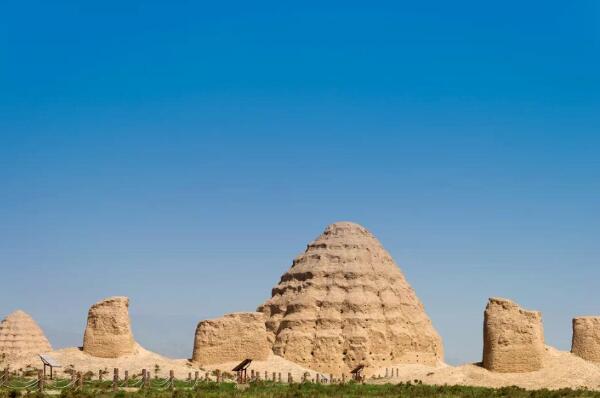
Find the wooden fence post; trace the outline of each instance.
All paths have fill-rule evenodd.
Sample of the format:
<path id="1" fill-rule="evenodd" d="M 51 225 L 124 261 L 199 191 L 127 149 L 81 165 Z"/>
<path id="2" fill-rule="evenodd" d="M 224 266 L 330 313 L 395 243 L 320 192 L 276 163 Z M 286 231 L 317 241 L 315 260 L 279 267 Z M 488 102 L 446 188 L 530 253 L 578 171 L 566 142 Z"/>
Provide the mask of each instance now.
<path id="1" fill-rule="evenodd" d="M 320 382 L 320 375 L 318 372 L 316 375 L 316 383 L 319 384 Z"/>
<path id="2" fill-rule="evenodd" d="M 189 371 L 187 381 L 191 382 L 192 378 L 192 373 L 190 372 Z"/>
<path id="3" fill-rule="evenodd" d="M 128 370 L 125 370 L 124 373 L 124 378 L 125 386 L 127 386 L 127 382 L 129 381 L 129 374 Z"/>
<path id="4" fill-rule="evenodd" d="M 147 386 L 148 378 L 147 370 L 146 369 L 142 369 L 142 388 L 145 388 Z"/>
<path id="5" fill-rule="evenodd" d="M 208 381 L 210 380 L 209 373 L 210 372 L 206 372 L 205 375 L 205 380 Z"/>
<path id="6" fill-rule="evenodd" d="M 170 370 L 169 375 L 169 390 L 173 391 L 174 389 L 174 371 L 172 370 Z"/>
<path id="7" fill-rule="evenodd" d="M 254 380 L 255 376 L 255 372 L 254 369 L 251 369 L 251 380 Z"/>
<path id="8" fill-rule="evenodd" d="M 38 389 L 42 394 L 44 390 L 44 381 L 43 372 L 42 370 L 38 370 Z"/>
<path id="9" fill-rule="evenodd" d="M 83 384 L 84 380 L 83 379 L 83 375 L 81 372 L 77 372 L 77 388 L 80 392 L 83 388 Z"/>
<path id="10" fill-rule="evenodd" d="M 103 373 L 101 369 L 98 372 L 98 379 L 101 383 L 103 380 Z"/>
<path id="11" fill-rule="evenodd" d="M 346 380 L 346 376 L 345 373 L 342 373 L 342 384 L 345 384 Z"/>
<path id="12" fill-rule="evenodd" d="M 195 381 L 197 381 L 199 377 L 199 371 L 195 371 Z"/>
<path id="13" fill-rule="evenodd" d="M 288 382 L 289 384 L 293 383 L 292 373 L 290 372 L 288 372 Z"/>
<path id="14" fill-rule="evenodd" d="M 281 383 L 282 381 L 282 374 L 280 371 L 278 374 L 278 383 Z"/>
<path id="15" fill-rule="evenodd" d="M 114 392 L 115 391 L 118 389 L 119 371 L 118 368 L 114 368 L 113 378 L 113 382 L 112 386 Z"/>

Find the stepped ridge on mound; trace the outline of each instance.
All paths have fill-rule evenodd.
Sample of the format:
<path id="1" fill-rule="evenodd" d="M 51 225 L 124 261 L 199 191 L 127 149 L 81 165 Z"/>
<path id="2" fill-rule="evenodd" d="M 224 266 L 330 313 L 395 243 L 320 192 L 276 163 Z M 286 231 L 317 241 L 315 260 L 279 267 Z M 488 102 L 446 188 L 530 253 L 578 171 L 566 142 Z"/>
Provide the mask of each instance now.
<path id="1" fill-rule="evenodd" d="M 0 354 L 4 354 L 8 357 L 11 358 L 25 354 L 35 354 L 47 352 L 52 350 L 51 346 L 43 331 L 31 316 L 21 310 L 17 310 L 9 315 L 0 322 Z"/>
<path id="2" fill-rule="evenodd" d="M 104 299 L 95 304 L 89 309 L 83 344 L 83 351 L 93 356 L 107 358 L 116 358 L 120 356 L 130 354 L 134 351 L 136 344 L 132 333 L 128 309 L 130 300 L 126 297 L 117 296 Z"/>
<path id="3" fill-rule="evenodd" d="M 442 342 L 415 293 L 389 254 L 375 237 L 365 228 L 352 222 L 341 222 L 329 225 L 318 238 L 308 245 L 306 251 L 295 259 L 291 267 L 281 278 L 279 284 L 272 289 L 272 297 L 257 309 L 267 316 L 266 326 L 275 354 L 320 371 L 336 374 L 347 373 L 354 365 L 380 366 L 393 363 L 419 363 L 433 365 L 443 360 L 443 349 Z"/>

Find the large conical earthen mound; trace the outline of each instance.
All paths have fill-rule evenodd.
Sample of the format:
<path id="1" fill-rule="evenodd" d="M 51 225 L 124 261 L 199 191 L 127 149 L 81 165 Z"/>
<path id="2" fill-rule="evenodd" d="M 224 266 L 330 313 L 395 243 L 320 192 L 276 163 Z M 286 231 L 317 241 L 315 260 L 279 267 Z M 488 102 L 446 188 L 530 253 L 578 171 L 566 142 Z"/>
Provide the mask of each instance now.
<path id="1" fill-rule="evenodd" d="M 280 282 L 272 291 L 272 297 L 258 309 L 267 316 L 266 326 L 273 344 L 273 351 L 277 354 L 316 370 L 335 374 L 346 373 L 353 367 L 359 364 L 376 367 L 388 364 L 411 363 L 435 364 L 443 359 L 443 349 L 441 339 L 433 327 L 420 301 L 389 254 L 372 234 L 362 226 L 347 221 L 329 225 L 322 235 L 309 245 L 304 253 L 295 259 L 291 267 L 281 278 Z"/>
<path id="2" fill-rule="evenodd" d="M 17 310 L 6 317 L 0 324 L 0 354 L 3 354 L 10 358 L 16 357 L 26 354 L 35 354 L 47 352 L 52 349 L 48 340 L 39 326 L 31 316 L 21 310 Z"/>

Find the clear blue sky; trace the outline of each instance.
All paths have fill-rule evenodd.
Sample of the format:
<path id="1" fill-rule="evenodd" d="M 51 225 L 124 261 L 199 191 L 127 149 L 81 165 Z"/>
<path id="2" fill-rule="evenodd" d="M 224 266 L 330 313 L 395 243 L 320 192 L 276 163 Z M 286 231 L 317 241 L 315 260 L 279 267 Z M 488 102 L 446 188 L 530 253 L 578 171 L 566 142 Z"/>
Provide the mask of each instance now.
<path id="1" fill-rule="evenodd" d="M 20 307 L 37 318 L 56 347 L 81 344 L 87 309 L 93 302 L 110 295 L 129 295 L 135 335 L 145 347 L 172 356 L 190 356 L 196 322 L 227 312 L 256 309 L 297 254 L 329 223 L 345 219 L 364 224 L 376 234 L 406 274 L 443 337 L 449 363 L 480 360 L 483 310 L 488 296 L 505 296 L 544 313 L 547 343 L 568 350 L 573 315 L 600 314 L 600 216 L 600 7 L 596 1 L 412 2 L 287 2 L 29 1 L 3 1 L 0 18 L 0 317 Z"/>

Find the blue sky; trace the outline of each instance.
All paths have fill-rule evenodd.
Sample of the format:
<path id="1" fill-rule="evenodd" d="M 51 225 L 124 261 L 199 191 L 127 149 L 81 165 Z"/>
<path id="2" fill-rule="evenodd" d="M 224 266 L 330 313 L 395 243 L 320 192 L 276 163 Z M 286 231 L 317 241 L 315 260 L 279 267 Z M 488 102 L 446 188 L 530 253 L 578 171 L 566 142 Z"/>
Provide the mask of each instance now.
<path id="1" fill-rule="evenodd" d="M 406 274 L 443 338 L 449 363 L 476 361 L 481 358 L 483 309 L 489 296 L 504 296 L 543 313 L 548 344 L 569 349 L 573 315 L 599 314 L 600 242 L 600 158 L 600 7 L 595 1 L 417 2 L 253 2 L 124 2 L 4 1 L 0 21 L 0 317 L 20 307 L 35 316 L 56 347 L 80 345 L 88 306 L 109 295 L 129 295 L 135 336 L 145 347 L 171 356 L 190 356 L 196 322 L 231 311 L 253 310 L 270 295 L 270 290 L 297 254 L 331 222 L 351 219 L 375 232 Z"/>

